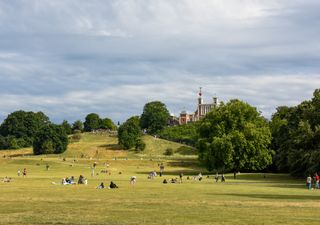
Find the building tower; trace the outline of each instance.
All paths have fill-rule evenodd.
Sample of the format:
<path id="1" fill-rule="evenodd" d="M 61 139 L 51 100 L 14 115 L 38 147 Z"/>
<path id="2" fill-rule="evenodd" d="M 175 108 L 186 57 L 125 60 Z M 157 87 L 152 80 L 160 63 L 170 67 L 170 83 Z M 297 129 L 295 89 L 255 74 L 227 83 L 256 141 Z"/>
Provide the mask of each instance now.
<path id="1" fill-rule="evenodd" d="M 203 113 L 202 110 L 203 112 L 201 105 L 203 104 L 202 91 L 202 87 L 200 87 L 199 90 L 198 106 L 198 113 L 199 119 L 200 117 Z"/>

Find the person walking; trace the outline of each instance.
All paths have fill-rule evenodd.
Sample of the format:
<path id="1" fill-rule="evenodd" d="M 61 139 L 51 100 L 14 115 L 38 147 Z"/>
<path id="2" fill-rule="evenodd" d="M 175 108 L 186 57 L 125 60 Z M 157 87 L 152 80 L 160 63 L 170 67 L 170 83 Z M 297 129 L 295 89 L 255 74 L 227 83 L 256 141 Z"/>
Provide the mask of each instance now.
<path id="1" fill-rule="evenodd" d="M 307 178 L 307 182 L 306 182 L 307 184 L 307 188 L 310 190 L 312 187 L 312 179 L 310 174 Z"/>
<path id="2" fill-rule="evenodd" d="M 27 176 L 27 172 L 26 168 L 24 168 L 23 173 L 23 177 L 26 177 Z"/>
<path id="3" fill-rule="evenodd" d="M 319 189 L 319 181 L 320 177 L 319 177 L 318 173 L 315 173 L 315 188 L 318 189 Z"/>
<path id="4" fill-rule="evenodd" d="M 180 173 L 179 177 L 180 179 L 180 183 L 182 183 L 183 173 Z"/>

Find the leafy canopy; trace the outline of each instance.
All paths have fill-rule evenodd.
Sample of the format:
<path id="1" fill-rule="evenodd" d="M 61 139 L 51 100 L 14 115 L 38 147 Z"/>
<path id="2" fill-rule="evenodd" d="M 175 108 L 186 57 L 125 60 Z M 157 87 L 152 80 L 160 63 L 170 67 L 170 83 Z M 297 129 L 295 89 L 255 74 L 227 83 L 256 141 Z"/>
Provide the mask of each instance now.
<path id="1" fill-rule="evenodd" d="M 200 161 L 204 163 L 208 170 L 221 170 L 223 171 L 231 169 L 235 171 L 243 169 L 250 170 L 260 170 L 272 163 L 272 151 L 268 149 L 271 142 L 271 135 L 269 127 L 266 121 L 255 108 L 239 100 L 232 100 L 226 104 L 214 109 L 201 120 L 199 128 L 199 140 L 198 144 Z"/>
<path id="2" fill-rule="evenodd" d="M 130 149 L 134 147 L 140 148 L 143 147 L 142 151 L 144 149 L 143 145 L 140 139 L 141 135 L 142 135 L 140 127 L 140 120 L 138 116 L 135 116 L 130 118 L 119 127 L 118 132 L 118 139 L 119 145 L 120 145 L 125 149 Z"/>
<path id="3" fill-rule="evenodd" d="M 274 159 L 274 163 L 278 170 L 285 172 L 289 172 L 293 175 L 298 176 L 304 176 L 320 170 L 320 93 L 320 89 L 315 89 L 312 100 L 305 101 L 294 107 L 289 107 L 283 106 L 277 108 L 277 112 L 273 115 L 270 125 L 272 132 L 272 147 L 276 152 Z"/>
<path id="4" fill-rule="evenodd" d="M 35 138 L 33 144 L 33 151 L 35 155 L 44 154 L 57 154 L 66 151 L 68 143 L 68 137 L 63 127 L 58 125 L 50 124 L 40 129 Z"/>
<path id="5" fill-rule="evenodd" d="M 159 101 L 148 102 L 144 107 L 143 112 L 141 116 L 140 123 L 142 129 L 147 129 L 149 133 L 154 134 L 160 131 L 166 126 L 167 126 L 170 115 L 167 109 L 165 104 Z"/>

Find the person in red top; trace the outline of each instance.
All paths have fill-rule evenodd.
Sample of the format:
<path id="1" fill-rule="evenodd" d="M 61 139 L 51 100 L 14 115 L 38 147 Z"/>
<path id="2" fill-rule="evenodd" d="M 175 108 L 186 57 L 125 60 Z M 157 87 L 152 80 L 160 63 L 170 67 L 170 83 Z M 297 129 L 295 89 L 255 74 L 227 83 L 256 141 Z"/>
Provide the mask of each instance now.
<path id="1" fill-rule="evenodd" d="M 315 188 L 319 189 L 319 182 L 320 178 L 317 172 L 315 175 L 316 185 L 315 183 Z"/>

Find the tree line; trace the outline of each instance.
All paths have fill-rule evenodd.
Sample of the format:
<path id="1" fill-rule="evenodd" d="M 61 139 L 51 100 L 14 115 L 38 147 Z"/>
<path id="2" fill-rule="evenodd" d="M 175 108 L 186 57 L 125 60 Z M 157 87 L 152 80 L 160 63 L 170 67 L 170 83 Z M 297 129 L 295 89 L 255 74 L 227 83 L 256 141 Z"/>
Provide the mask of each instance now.
<path id="1" fill-rule="evenodd" d="M 21 110 L 10 113 L 0 126 L 0 149 L 4 150 L 7 149 L 18 149 L 32 146 L 34 154 L 40 154 L 61 153 L 65 151 L 69 142 L 68 135 L 80 133 L 84 131 L 88 132 L 99 129 L 109 130 L 113 130 L 117 129 L 116 125 L 108 118 L 100 118 L 98 114 L 91 113 L 86 116 L 84 124 L 82 121 L 78 120 L 71 124 L 65 120 L 60 124 L 55 124 L 50 121 L 48 116 L 47 116 L 42 112 L 28 112 Z"/>
<path id="2" fill-rule="evenodd" d="M 126 149 L 137 147 L 141 142 L 141 130 L 153 135 L 158 135 L 165 139 L 184 143 L 197 148 L 200 162 L 210 171 L 219 171 L 224 172 L 233 171 L 235 175 L 239 171 L 259 171 L 267 169 L 276 172 L 288 172 L 295 176 L 303 176 L 320 170 L 320 89 L 316 89 L 312 99 L 292 107 L 284 106 L 278 107 L 276 112 L 272 116 L 270 121 L 264 118 L 256 108 L 238 99 L 231 100 L 224 105 L 223 101 L 220 106 L 215 108 L 198 122 L 176 126 L 169 126 L 168 122 L 170 115 L 165 105 L 160 102 L 148 102 L 144 107 L 142 115 L 130 118 L 119 128 L 119 143 Z"/>
<path id="3" fill-rule="evenodd" d="M 125 149 L 135 149 L 141 152 L 146 146 L 141 137 L 145 133 L 158 136 L 173 141 L 181 142 L 197 147 L 200 162 L 210 171 L 237 172 L 241 170 L 251 171 L 267 169 L 274 171 L 288 172 L 295 176 L 302 176 L 320 170 L 320 89 L 315 89 L 312 100 L 304 101 L 296 106 L 291 107 L 285 106 L 280 106 L 268 121 L 257 109 L 245 102 L 234 99 L 215 108 L 199 121 L 195 123 L 176 126 L 169 126 L 170 114 L 165 104 L 159 101 L 150 102 L 145 105 L 141 115 L 131 117 L 118 127 L 118 142 Z M 97 114 L 91 113 L 86 116 L 84 124 L 79 119 L 72 124 L 65 121 L 58 125 L 52 123 L 43 112 L 33 112 L 17 111 L 9 115 L 0 126 L 0 149 L 15 149 L 33 146 L 34 154 L 53 153 L 59 153 L 66 150 L 68 143 L 68 135 L 81 132 L 88 132 L 99 129 L 116 130 L 117 126 L 108 118 L 102 118 Z"/>

